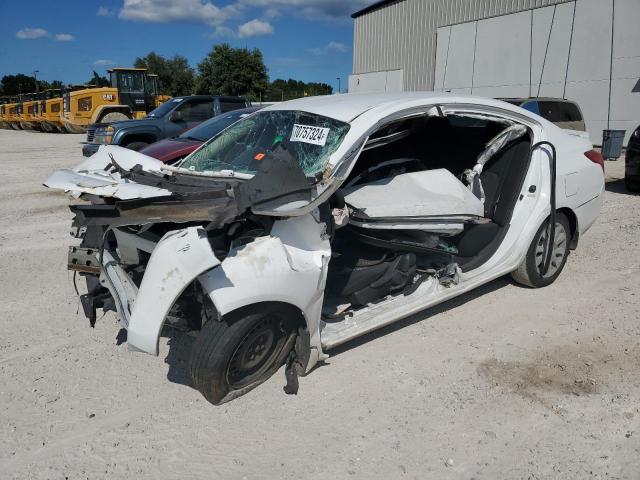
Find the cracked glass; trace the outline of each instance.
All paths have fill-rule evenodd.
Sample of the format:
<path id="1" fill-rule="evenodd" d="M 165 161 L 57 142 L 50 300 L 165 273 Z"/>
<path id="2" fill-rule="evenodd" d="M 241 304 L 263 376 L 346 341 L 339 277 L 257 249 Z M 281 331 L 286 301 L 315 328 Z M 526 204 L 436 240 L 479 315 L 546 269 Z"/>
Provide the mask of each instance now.
<path id="1" fill-rule="evenodd" d="M 320 177 L 328 162 L 330 157 L 340 145 L 349 129 L 349 124 L 322 116 L 300 111 L 277 110 L 257 113 L 241 120 L 226 129 L 184 160 L 179 167 L 198 172 L 208 172 L 231 171 L 244 174 L 254 174 L 258 171 L 268 171 L 268 165 L 260 164 L 270 162 L 276 149 L 285 149 L 307 178 L 315 178 Z"/>

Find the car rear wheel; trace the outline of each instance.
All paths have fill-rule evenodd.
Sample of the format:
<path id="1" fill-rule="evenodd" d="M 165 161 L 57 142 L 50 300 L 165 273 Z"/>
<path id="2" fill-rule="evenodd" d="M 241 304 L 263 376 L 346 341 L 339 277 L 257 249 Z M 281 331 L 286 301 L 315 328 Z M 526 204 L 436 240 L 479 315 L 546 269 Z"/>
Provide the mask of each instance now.
<path id="1" fill-rule="evenodd" d="M 542 271 L 542 265 L 544 261 L 545 246 L 547 242 L 549 222 L 545 221 L 538 230 L 531 244 L 523 261 L 518 268 L 512 274 L 513 279 L 520 284 L 534 288 L 543 287 L 552 284 L 560 274 L 566 262 L 569 251 L 569 243 L 571 232 L 569 222 L 565 215 L 561 213 L 556 213 L 556 220 L 554 240 L 552 248 L 551 261 L 547 272 L 543 276 Z"/>
<path id="2" fill-rule="evenodd" d="M 125 148 L 130 149 L 136 151 L 138 151 L 150 144 L 140 141 L 134 141 L 127 144 L 123 146 L 125 146 Z"/>
<path id="3" fill-rule="evenodd" d="M 190 362 L 190 372 L 194 387 L 212 404 L 219 405 L 248 392 L 268 379 L 285 361 L 295 336 L 294 322 L 286 310 L 276 306 L 263 304 L 244 308 L 225 316 L 221 321 L 209 320 L 202 328 L 193 347 Z"/>

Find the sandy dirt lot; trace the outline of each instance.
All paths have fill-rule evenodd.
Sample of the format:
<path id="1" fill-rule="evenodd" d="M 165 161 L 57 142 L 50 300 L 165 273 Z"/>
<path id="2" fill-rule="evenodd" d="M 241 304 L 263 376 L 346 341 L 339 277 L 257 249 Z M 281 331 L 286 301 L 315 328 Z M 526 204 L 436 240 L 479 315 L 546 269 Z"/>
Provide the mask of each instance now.
<path id="1" fill-rule="evenodd" d="M 283 371 L 244 397 L 218 408 L 210 405 L 189 385 L 187 363 L 192 337 L 174 334 L 162 339 L 160 357 L 131 352 L 116 340 L 120 328 L 114 315 L 106 314 L 92 330 L 82 314 L 65 264 L 70 220 L 66 197 L 40 186 L 51 171 L 80 162 L 80 135 L 60 135 L 0 130 L 0 329 L 0 477 L 8 479 L 203 479 L 332 479 L 337 478 L 534 479 L 640 479 L 640 197 L 626 193 L 621 181 L 623 161 L 607 162 L 607 198 L 600 220 L 582 239 L 556 284 L 538 291 L 519 287 L 507 277 L 336 350 L 326 364 L 301 380 L 298 396 L 285 396 Z"/>

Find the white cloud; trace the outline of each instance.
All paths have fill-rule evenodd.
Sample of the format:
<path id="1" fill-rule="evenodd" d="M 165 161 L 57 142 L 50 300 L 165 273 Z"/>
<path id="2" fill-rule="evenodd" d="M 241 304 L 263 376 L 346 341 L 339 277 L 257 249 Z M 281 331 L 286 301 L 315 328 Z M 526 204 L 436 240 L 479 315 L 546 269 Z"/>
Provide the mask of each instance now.
<path id="1" fill-rule="evenodd" d="M 211 37 L 236 37 L 243 38 L 274 34 L 274 29 L 270 20 L 282 16 L 296 16 L 312 20 L 349 21 L 350 14 L 370 4 L 372 0 L 232 0 L 228 3 L 221 0 L 123 0 L 123 5 L 118 12 L 118 17 L 123 20 L 145 22 L 177 22 L 203 24 L 213 28 Z M 334 41 L 335 45 L 322 47 L 321 53 L 346 51 L 346 47 Z M 97 16 L 113 16 L 114 9 L 100 6 L 97 11 Z M 242 23 L 242 21 L 256 16 L 253 20 Z M 230 26 L 229 21 L 235 21 Z M 239 21 L 241 25 L 234 26 Z"/>
<path id="2" fill-rule="evenodd" d="M 344 44 L 340 42 L 330 41 L 325 47 L 327 51 L 334 52 L 343 53 L 347 51 L 348 47 Z"/>
<path id="3" fill-rule="evenodd" d="M 108 66 L 115 65 L 116 62 L 112 60 L 108 59 L 98 59 L 100 60 L 96 60 L 94 63 L 95 66 Z"/>
<path id="4" fill-rule="evenodd" d="M 274 30 L 270 23 L 258 19 L 254 19 L 239 26 L 238 31 L 238 36 L 241 38 L 269 35 L 273 34 Z"/>
<path id="5" fill-rule="evenodd" d="M 49 32 L 41 28 L 24 28 L 17 31 L 15 36 L 19 39 L 35 39 L 49 36 Z"/>
<path id="6" fill-rule="evenodd" d="M 124 0 L 124 4 L 118 15 L 120 19 L 147 22 L 183 22 L 202 23 L 210 25 L 219 25 L 229 17 L 229 13 L 224 9 L 219 8 L 209 2 L 201 0 Z"/>
<path id="7" fill-rule="evenodd" d="M 65 33 L 55 34 L 54 39 L 56 41 L 66 42 L 68 41 L 72 41 L 76 38 L 73 35 Z"/>
<path id="8" fill-rule="evenodd" d="M 352 13 L 371 4 L 373 0 L 238 0 L 238 4 L 244 6 L 260 7 L 274 9 L 280 7 L 287 9 L 290 13 L 315 20 L 340 19 L 348 20 Z"/>
<path id="9" fill-rule="evenodd" d="M 331 53 L 344 53 L 348 51 L 348 47 L 343 43 L 334 41 L 330 41 L 329 43 L 321 47 L 312 48 L 308 49 L 310 53 L 317 56 L 324 55 Z"/>
<path id="10" fill-rule="evenodd" d="M 97 11 L 97 15 L 99 16 L 108 17 L 112 17 L 115 15 L 115 11 L 106 7 L 100 6 Z"/>
<path id="11" fill-rule="evenodd" d="M 217 26 L 214 30 L 212 37 L 233 37 L 236 35 L 234 30 L 228 27 L 224 26 Z"/>

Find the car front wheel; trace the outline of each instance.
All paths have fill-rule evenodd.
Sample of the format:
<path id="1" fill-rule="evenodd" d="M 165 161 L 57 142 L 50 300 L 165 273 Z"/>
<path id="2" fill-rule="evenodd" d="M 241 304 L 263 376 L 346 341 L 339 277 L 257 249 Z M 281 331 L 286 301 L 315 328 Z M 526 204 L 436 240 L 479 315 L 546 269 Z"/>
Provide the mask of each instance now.
<path id="1" fill-rule="evenodd" d="M 524 259 L 518 268 L 512 274 L 513 279 L 520 284 L 535 288 L 543 287 L 552 284 L 560 274 L 566 262 L 569 251 L 570 228 L 568 220 L 565 215 L 557 212 L 556 217 L 555 232 L 550 263 L 547 271 L 543 276 L 542 269 L 545 255 L 545 246 L 547 242 L 549 222 L 545 221 L 536 233 Z"/>
<path id="2" fill-rule="evenodd" d="M 279 308 L 277 305 L 259 304 L 230 313 L 220 320 L 211 319 L 202 328 L 193 347 L 190 362 L 190 371 L 193 384 L 211 404 L 219 405 L 248 392 L 266 380 L 283 365 L 295 338 L 294 322 L 286 309 Z"/>

